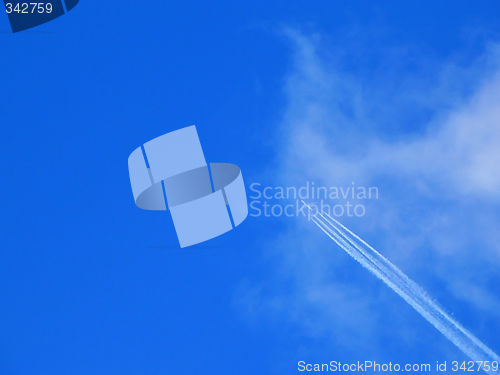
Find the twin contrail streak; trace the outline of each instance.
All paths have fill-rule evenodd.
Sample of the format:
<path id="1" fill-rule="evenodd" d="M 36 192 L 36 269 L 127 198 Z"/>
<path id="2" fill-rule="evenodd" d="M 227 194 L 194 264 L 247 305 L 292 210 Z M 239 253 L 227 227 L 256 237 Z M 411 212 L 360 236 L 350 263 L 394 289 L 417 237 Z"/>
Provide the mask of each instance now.
<path id="1" fill-rule="evenodd" d="M 474 361 L 489 361 L 490 370 L 485 370 L 484 366 L 480 368 L 490 374 L 499 374 L 500 357 L 469 332 L 450 316 L 417 284 L 408 277 L 398 268 L 359 237 L 328 214 L 317 211 L 309 216 L 322 230 L 352 257 L 397 293 L 465 354 Z M 492 370 L 492 361 L 497 363 L 496 369 Z M 312 207 L 303 202 L 308 208 L 312 212 Z M 479 368 L 476 363 L 475 369 Z"/>

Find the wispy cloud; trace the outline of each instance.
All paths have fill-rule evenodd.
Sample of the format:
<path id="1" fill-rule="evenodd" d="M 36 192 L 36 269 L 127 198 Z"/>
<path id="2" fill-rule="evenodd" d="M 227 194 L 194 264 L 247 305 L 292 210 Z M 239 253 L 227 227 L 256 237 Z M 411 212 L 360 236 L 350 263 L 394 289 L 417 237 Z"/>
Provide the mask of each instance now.
<path id="1" fill-rule="evenodd" d="M 311 180 L 325 186 L 348 186 L 354 181 L 359 185 L 379 187 L 380 199 L 368 202 L 366 217 L 340 219 L 368 240 L 461 319 L 468 328 L 494 350 L 500 351 L 495 333 L 500 330 L 500 292 L 495 285 L 500 285 L 500 233 L 497 229 L 500 223 L 500 76 L 498 47 L 493 43 L 471 64 L 464 66 L 454 60 L 439 63 L 404 50 L 393 49 L 372 57 L 383 61 L 361 69 L 349 68 L 349 59 L 355 60 L 361 53 L 331 48 L 317 36 L 307 36 L 289 28 L 285 33 L 294 46 L 293 70 L 289 75 L 285 89 L 287 105 L 277 138 L 280 142 L 276 174 L 280 185 L 299 185 Z M 325 242 L 309 221 L 297 218 L 288 221 L 287 229 L 267 247 L 273 263 L 279 265 L 271 283 L 245 289 L 251 292 L 254 310 L 286 316 L 303 328 L 306 334 L 331 336 L 338 349 L 348 353 L 354 350 L 383 355 L 392 350 L 380 344 L 390 337 L 408 348 L 415 348 L 421 343 L 418 335 L 433 335 L 431 326 L 421 323 L 418 316 L 402 316 L 394 310 L 402 308 L 390 293 L 351 263 L 349 259 Z M 447 342 L 437 339 L 424 355 L 456 353 Z"/>

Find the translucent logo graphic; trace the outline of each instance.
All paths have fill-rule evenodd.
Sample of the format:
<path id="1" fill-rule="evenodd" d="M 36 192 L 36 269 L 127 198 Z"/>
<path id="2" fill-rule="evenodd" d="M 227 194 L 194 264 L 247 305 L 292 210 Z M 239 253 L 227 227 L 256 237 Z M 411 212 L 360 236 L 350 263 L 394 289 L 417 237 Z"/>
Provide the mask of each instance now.
<path id="1" fill-rule="evenodd" d="M 248 215 L 248 207 L 244 184 L 240 168 L 235 165 L 226 163 L 211 163 L 207 165 L 195 126 L 190 126 L 161 136 L 150 141 L 133 151 L 128 160 L 129 172 L 133 195 L 136 204 L 139 208 L 147 210 L 170 210 L 179 242 L 181 247 L 193 245 L 221 235 L 242 223 Z"/>
<path id="2" fill-rule="evenodd" d="M 53 20 L 63 15 L 73 9 L 78 4 L 79 0 L 52 0 L 40 2 L 28 2 L 20 1 L 4 0 L 6 10 L 13 33 L 19 32 L 28 29 L 32 28 Z"/>

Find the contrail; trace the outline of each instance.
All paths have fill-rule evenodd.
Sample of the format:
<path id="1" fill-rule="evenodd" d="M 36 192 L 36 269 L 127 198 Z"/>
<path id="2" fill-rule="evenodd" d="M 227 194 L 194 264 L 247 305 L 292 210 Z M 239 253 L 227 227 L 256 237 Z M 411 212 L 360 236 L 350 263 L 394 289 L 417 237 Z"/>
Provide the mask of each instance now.
<path id="1" fill-rule="evenodd" d="M 417 284 L 408 277 L 398 268 L 363 240 L 328 214 L 320 212 L 316 209 L 315 214 L 310 214 L 310 218 L 332 239 L 352 257 L 397 293 L 464 353 L 476 363 L 475 370 L 481 362 L 481 369 L 490 374 L 499 374 L 500 357 L 469 332 L 450 316 Z M 301 201 L 312 213 L 314 211 L 311 206 Z M 484 366 L 489 360 L 488 371 Z"/>

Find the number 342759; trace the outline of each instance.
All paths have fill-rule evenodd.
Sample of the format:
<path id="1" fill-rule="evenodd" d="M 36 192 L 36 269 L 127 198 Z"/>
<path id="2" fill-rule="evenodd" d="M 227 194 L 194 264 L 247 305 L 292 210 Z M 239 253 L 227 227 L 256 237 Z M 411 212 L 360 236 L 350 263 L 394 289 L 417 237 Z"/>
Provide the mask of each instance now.
<path id="1" fill-rule="evenodd" d="M 10 13 L 14 12 L 22 14 L 35 13 L 52 13 L 52 3 L 17 3 L 13 4 L 8 2 L 6 5 L 6 12 L 10 14 Z"/>

